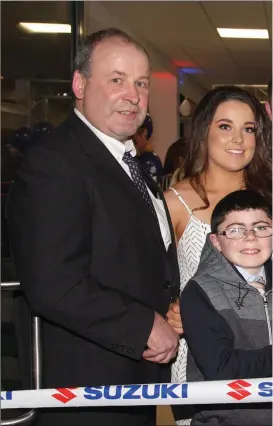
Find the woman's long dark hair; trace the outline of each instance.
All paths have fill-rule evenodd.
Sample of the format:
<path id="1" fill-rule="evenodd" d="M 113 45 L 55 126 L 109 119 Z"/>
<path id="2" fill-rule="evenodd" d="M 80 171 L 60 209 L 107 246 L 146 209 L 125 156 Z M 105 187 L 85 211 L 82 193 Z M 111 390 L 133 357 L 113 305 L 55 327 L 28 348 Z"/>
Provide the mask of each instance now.
<path id="1" fill-rule="evenodd" d="M 248 189 L 257 191 L 268 199 L 271 204 L 272 184 L 272 180 L 271 135 L 269 120 L 263 107 L 256 98 L 246 91 L 236 86 L 224 86 L 212 90 L 205 95 L 198 105 L 194 113 L 192 121 L 191 135 L 188 146 L 188 153 L 183 166 L 184 172 L 184 178 L 189 178 L 191 186 L 192 186 L 204 202 L 205 206 L 199 209 L 205 209 L 209 207 L 209 201 L 201 177 L 208 170 L 208 153 L 207 142 L 210 126 L 217 108 L 221 103 L 229 101 L 236 101 L 244 103 L 248 105 L 254 113 L 255 121 L 255 130 L 256 146 L 253 158 L 244 171 L 244 186 Z"/>

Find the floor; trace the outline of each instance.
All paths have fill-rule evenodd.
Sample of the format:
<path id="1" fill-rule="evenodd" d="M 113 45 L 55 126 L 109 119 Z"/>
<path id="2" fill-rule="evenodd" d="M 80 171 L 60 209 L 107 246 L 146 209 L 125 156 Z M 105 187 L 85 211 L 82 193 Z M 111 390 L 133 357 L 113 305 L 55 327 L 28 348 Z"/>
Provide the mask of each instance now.
<path id="1" fill-rule="evenodd" d="M 157 426 L 171 426 L 175 425 L 174 419 L 172 413 L 170 406 L 158 406 L 157 409 Z"/>

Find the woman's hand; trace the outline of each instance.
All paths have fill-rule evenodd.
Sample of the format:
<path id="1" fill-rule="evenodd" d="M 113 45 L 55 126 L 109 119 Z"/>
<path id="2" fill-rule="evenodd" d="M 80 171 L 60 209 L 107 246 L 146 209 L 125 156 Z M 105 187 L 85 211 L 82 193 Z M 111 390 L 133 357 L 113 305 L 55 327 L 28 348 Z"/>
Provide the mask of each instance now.
<path id="1" fill-rule="evenodd" d="M 169 309 L 166 315 L 166 319 L 167 319 L 169 325 L 172 326 L 175 331 L 180 335 L 184 333 L 182 323 L 180 312 L 180 301 L 178 297 L 175 302 L 170 304 Z"/>

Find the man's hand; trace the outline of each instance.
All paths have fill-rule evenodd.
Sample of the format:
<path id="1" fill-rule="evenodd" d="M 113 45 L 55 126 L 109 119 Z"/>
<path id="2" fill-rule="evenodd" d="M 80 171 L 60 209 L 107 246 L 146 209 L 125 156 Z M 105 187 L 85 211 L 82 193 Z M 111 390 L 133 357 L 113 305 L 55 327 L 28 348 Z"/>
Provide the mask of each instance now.
<path id="1" fill-rule="evenodd" d="M 179 344 L 179 335 L 174 330 L 162 316 L 155 312 L 155 317 L 153 327 L 151 332 L 147 343 L 148 349 L 144 351 L 143 356 L 146 360 L 156 363 L 167 363 L 175 357 Z"/>
<path id="2" fill-rule="evenodd" d="M 184 333 L 180 312 L 180 301 L 178 297 L 175 302 L 170 304 L 169 309 L 169 310 L 166 316 L 168 321 L 168 324 L 173 327 L 174 330 L 180 335 Z"/>

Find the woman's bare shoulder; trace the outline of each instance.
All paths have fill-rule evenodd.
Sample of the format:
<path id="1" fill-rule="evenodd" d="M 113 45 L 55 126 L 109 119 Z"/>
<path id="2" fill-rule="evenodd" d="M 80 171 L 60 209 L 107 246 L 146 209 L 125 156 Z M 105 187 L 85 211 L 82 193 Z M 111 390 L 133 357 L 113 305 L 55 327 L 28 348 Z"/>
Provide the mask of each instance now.
<path id="1" fill-rule="evenodd" d="M 193 190 L 190 184 L 188 179 L 185 179 L 171 186 L 175 189 L 176 193 L 172 190 L 168 189 L 164 194 L 168 207 L 177 238 L 181 236 L 186 225 L 189 219 L 189 214 L 185 207 L 179 199 L 177 193 L 181 196 L 186 202 L 192 197 L 190 195 Z"/>
<path id="2" fill-rule="evenodd" d="M 200 197 L 192 186 L 190 180 L 191 179 L 185 179 L 171 186 L 175 191 L 175 192 L 169 189 L 165 192 L 165 197 L 169 208 L 174 210 L 179 215 L 185 216 L 185 212 L 188 219 L 188 210 L 193 211 L 194 208 L 198 208 L 202 205 L 202 201 Z"/>
<path id="3" fill-rule="evenodd" d="M 172 185 L 171 186 L 176 192 L 184 198 L 184 195 L 186 198 L 191 195 L 190 194 L 194 192 L 194 191 L 190 183 L 189 179 L 183 179 L 183 180 Z M 169 188 L 165 193 L 166 200 L 167 199 L 171 199 L 169 200 L 177 199 L 177 195 L 174 191 Z"/>
<path id="4" fill-rule="evenodd" d="M 178 182 L 171 186 L 179 192 L 180 190 L 183 191 L 193 191 L 193 189 L 190 183 L 190 181 L 187 177 L 187 179 L 184 179 Z"/>

